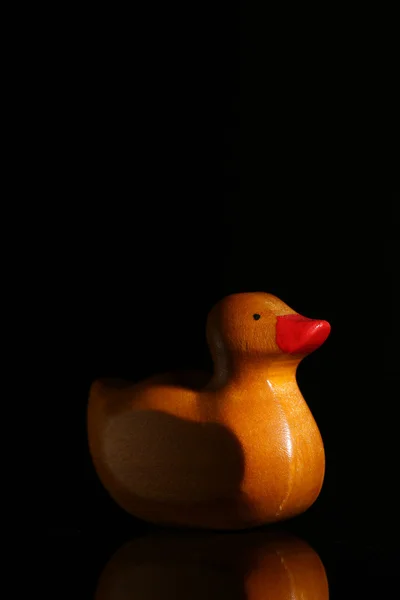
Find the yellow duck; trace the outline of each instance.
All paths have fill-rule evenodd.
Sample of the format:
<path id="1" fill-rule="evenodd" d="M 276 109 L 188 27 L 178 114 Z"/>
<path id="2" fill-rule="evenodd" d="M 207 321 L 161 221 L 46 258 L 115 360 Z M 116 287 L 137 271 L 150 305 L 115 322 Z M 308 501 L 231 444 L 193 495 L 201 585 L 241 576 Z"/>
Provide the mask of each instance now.
<path id="1" fill-rule="evenodd" d="M 155 376 L 136 384 L 119 380 L 97 380 L 91 386 L 88 410 L 88 439 L 93 462 L 102 483 L 117 503 L 132 515 L 158 524 L 218 529 L 241 529 L 290 518 L 308 509 L 318 497 L 323 482 L 325 466 L 324 447 L 318 427 L 296 383 L 296 369 L 301 360 L 325 341 L 330 331 L 329 322 L 302 317 L 274 295 L 258 292 L 229 295 L 214 306 L 207 319 L 207 337 L 215 368 L 212 377 L 201 372 L 168 373 Z"/>

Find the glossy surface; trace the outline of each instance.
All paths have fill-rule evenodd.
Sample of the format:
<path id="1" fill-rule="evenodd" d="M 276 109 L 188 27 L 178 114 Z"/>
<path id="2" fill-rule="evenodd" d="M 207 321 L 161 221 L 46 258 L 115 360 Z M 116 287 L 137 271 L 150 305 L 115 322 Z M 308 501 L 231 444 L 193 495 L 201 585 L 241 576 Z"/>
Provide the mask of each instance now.
<path id="1" fill-rule="evenodd" d="M 89 445 L 96 470 L 103 484 L 118 504 L 133 515 L 157 523 L 217 529 L 240 529 L 289 518 L 306 510 L 318 497 L 324 477 L 325 461 L 323 444 L 317 425 L 296 383 L 296 369 L 302 358 L 325 340 L 331 329 L 326 322 L 304 319 L 278 298 L 264 292 L 229 295 L 212 308 L 207 321 L 207 337 L 215 367 L 213 377 L 200 373 L 172 373 L 155 376 L 137 384 L 121 381 L 97 381 L 92 385 L 88 411 Z M 277 323 L 282 324 L 277 337 Z"/>
<path id="2" fill-rule="evenodd" d="M 256 600 L 328 600 L 329 595 L 327 578 L 324 567 L 317 553 L 305 542 L 292 536 L 255 532 L 242 534 L 172 535 L 154 535 L 134 540 L 120 548 L 106 565 L 98 581 L 95 600 L 127 600 L 133 598 L 140 600 L 157 600 L 172 598 L 177 600 L 198 599 L 218 599 L 222 598 Z"/>
<path id="3" fill-rule="evenodd" d="M 298 353 L 310 353 L 319 347 L 326 339 L 330 332 L 330 326 L 327 321 L 315 320 L 298 315 L 286 315 L 277 317 L 277 343 L 281 351 L 291 354 Z"/>

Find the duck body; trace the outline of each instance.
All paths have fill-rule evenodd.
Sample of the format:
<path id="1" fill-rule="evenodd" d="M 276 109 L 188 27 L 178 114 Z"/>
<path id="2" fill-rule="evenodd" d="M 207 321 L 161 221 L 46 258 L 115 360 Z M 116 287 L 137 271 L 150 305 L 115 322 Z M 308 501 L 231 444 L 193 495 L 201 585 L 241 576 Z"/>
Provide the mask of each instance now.
<path id="1" fill-rule="evenodd" d="M 136 384 L 106 380 L 94 382 L 90 393 L 88 415 L 89 445 L 95 467 L 103 484 L 117 503 L 128 512 L 140 518 L 160 524 L 217 529 L 242 529 L 289 518 L 306 510 L 317 498 L 323 483 L 325 463 L 323 442 L 315 421 L 297 385 L 296 368 L 305 354 L 287 350 L 310 348 L 330 333 L 327 322 L 304 319 L 275 297 L 264 293 L 229 295 L 210 312 L 207 327 L 207 335 L 215 366 L 214 376 L 196 372 L 161 374 Z M 295 323 L 294 342 L 290 330 Z"/>

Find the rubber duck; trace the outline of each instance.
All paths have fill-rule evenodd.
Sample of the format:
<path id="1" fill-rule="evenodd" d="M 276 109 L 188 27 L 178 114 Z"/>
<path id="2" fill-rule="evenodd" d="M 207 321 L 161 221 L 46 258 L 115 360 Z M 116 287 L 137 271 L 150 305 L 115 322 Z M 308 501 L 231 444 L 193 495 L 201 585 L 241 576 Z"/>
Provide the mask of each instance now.
<path id="1" fill-rule="evenodd" d="M 214 364 L 212 376 L 199 372 L 175 372 L 156 375 L 138 383 L 120 380 L 97 380 L 91 385 L 88 407 L 88 442 L 94 466 L 102 483 L 112 497 L 125 511 L 138 518 L 162 525 L 224 530 L 245 529 L 294 517 L 308 509 L 317 499 L 323 483 L 325 468 L 324 446 L 318 427 L 297 385 L 296 369 L 303 358 L 321 346 L 331 332 L 328 321 L 311 319 L 300 315 L 275 296 L 262 292 L 233 294 L 220 300 L 208 314 L 206 333 Z"/>
<path id="2" fill-rule="evenodd" d="M 95 600 L 122 600 L 135 599 L 158 600 L 171 598 L 175 600 L 198 599 L 244 598 L 255 600 L 329 600 L 328 583 L 325 568 L 317 552 L 304 541 L 291 535 L 257 530 L 252 532 L 230 533 L 191 533 L 146 535 L 128 542 L 118 549 L 104 567 L 97 582 Z"/>

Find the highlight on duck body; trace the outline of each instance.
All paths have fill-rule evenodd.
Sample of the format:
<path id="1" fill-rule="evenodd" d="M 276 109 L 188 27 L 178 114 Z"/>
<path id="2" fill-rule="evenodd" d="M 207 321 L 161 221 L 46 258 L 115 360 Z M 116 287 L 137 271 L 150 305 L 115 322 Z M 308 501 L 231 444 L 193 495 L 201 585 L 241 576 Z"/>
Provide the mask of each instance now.
<path id="1" fill-rule="evenodd" d="M 234 294 L 226 297 L 216 304 L 208 315 L 206 333 L 214 365 L 213 376 L 200 372 L 175 372 L 156 375 L 138 383 L 119 380 L 97 380 L 91 385 L 88 409 L 88 435 L 90 452 L 99 478 L 114 500 L 126 511 L 139 518 L 158 524 L 211 529 L 243 529 L 294 517 L 308 509 L 317 499 L 323 483 L 325 468 L 324 446 L 318 427 L 297 385 L 296 370 L 302 359 L 322 345 L 330 334 L 330 324 L 326 321 L 303 317 L 272 294 L 257 292 Z"/>

